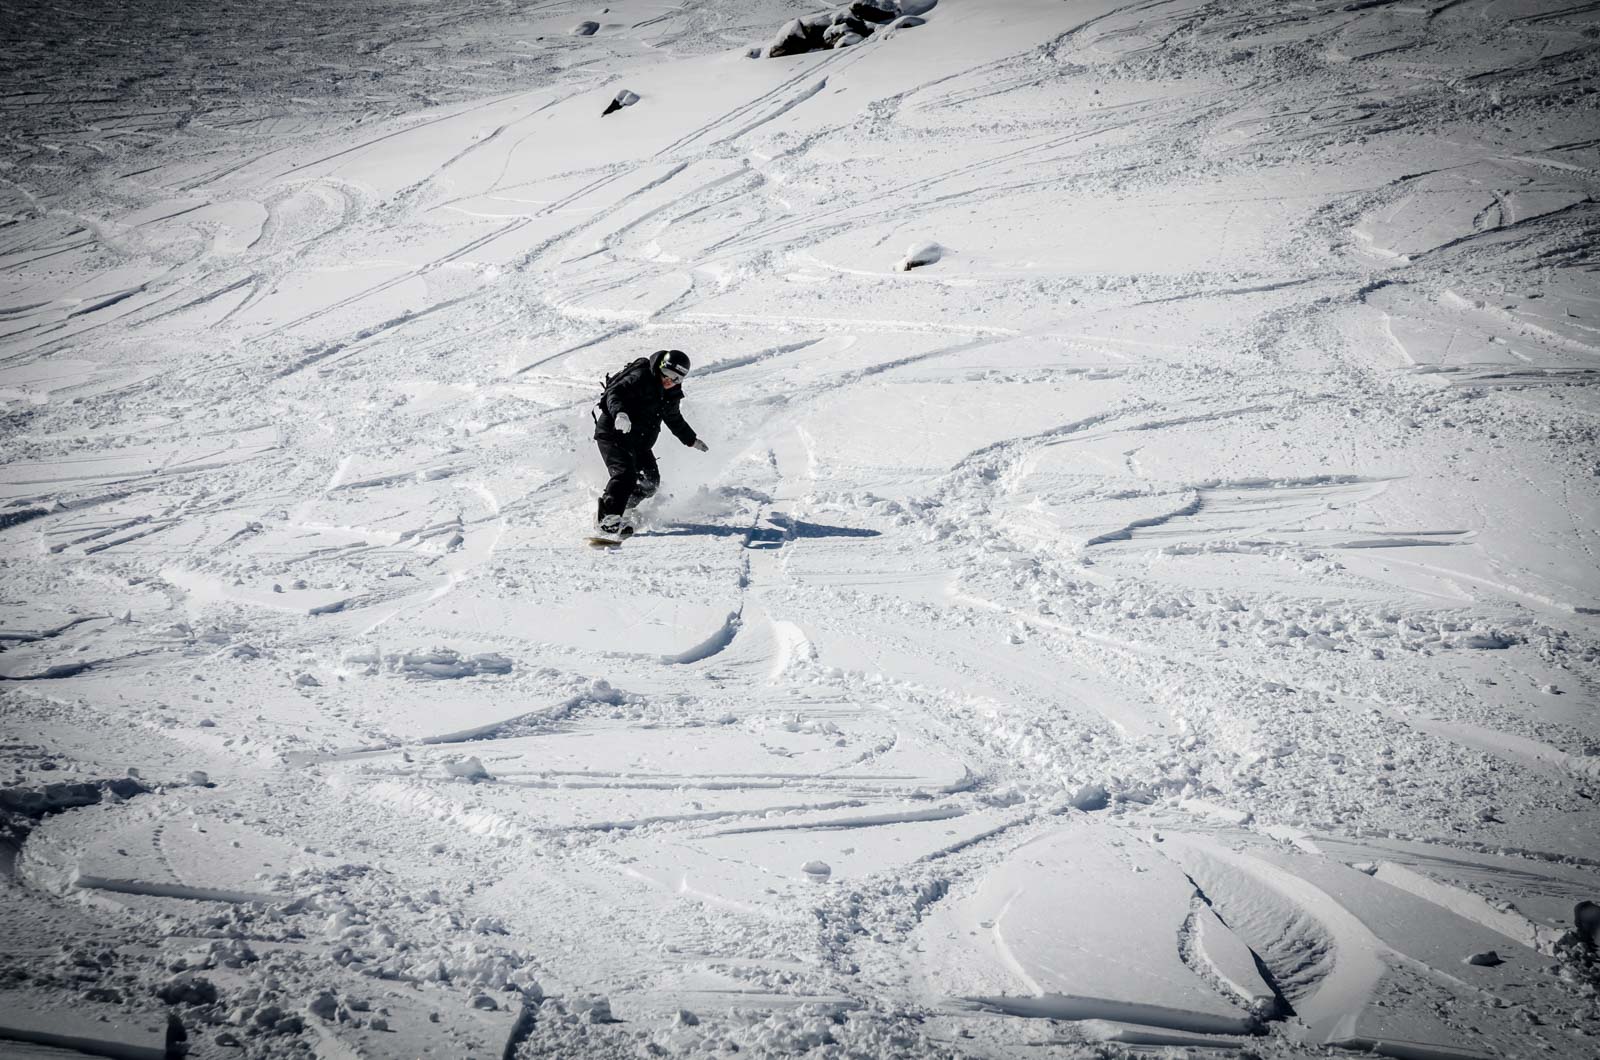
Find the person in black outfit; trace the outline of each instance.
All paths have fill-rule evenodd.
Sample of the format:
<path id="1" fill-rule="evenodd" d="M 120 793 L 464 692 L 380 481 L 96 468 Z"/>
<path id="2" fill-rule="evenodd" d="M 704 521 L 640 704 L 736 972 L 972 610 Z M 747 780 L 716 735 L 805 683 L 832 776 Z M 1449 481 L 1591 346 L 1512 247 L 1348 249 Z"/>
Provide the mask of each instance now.
<path id="1" fill-rule="evenodd" d="M 605 388 L 594 413 L 596 442 L 610 476 L 597 507 L 597 527 L 604 533 L 626 536 L 632 531 L 623 514 L 656 492 L 661 474 L 652 450 L 663 422 L 682 444 L 703 451 L 708 449 L 684 419 L 679 409 L 683 394 L 680 383 L 690 370 L 689 357 L 680 350 L 664 350 L 634 361 L 617 374 L 607 377 Z"/>

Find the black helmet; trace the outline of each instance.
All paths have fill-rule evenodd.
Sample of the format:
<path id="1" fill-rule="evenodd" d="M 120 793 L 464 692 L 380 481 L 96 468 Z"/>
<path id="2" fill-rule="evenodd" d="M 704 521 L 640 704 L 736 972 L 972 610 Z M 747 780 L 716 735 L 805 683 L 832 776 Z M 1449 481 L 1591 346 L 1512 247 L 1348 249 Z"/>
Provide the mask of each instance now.
<path id="1" fill-rule="evenodd" d="M 680 382 L 690 372 L 690 358 L 682 350 L 661 350 L 653 354 L 650 360 L 652 371 L 658 375 L 667 375 Z"/>

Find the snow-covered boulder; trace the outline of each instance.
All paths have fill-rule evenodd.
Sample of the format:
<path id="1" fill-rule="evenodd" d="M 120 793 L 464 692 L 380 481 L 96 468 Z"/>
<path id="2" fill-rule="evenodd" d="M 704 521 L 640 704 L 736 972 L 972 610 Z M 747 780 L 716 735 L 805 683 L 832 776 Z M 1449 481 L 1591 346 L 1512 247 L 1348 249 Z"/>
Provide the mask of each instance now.
<path id="1" fill-rule="evenodd" d="M 801 19 L 795 19 L 784 25 L 768 45 L 765 52 L 768 57 L 778 57 L 806 52 L 814 49 L 809 29 Z M 816 39 L 820 42 L 820 28 Z"/>
<path id="2" fill-rule="evenodd" d="M 823 32 L 823 41 L 825 46 L 831 48 L 847 47 L 859 42 L 864 39 L 865 35 L 852 29 L 850 20 L 843 20 L 829 25 Z"/>
<path id="3" fill-rule="evenodd" d="M 883 27 L 900 21 L 905 9 L 897 0 L 856 0 L 847 6 L 802 16 L 785 24 L 763 51 L 769 57 L 778 57 L 823 49 L 847 47 L 861 42 Z M 918 10 L 926 10 L 933 5 L 927 2 Z"/>

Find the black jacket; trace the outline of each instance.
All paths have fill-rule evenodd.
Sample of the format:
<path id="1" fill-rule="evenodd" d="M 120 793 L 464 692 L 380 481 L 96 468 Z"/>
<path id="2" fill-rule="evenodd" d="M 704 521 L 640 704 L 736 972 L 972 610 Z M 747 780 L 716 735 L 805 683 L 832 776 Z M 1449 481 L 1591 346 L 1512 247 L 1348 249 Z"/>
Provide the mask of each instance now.
<path id="1" fill-rule="evenodd" d="M 639 358 L 618 373 L 608 378 L 605 389 L 595 411 L 595 438 L 629 442 L 636 450 L 652 448 L 659 435 L 663 421 L 683 445 L 692 445 L 697 437 L 678 410 L 684 392 L 681 384 L 668 391 L 651 369 L 649 358 Z M 631 432 L 623 435 L 615 429 L 615 416 L 626 412 L 632 424 Z"/>

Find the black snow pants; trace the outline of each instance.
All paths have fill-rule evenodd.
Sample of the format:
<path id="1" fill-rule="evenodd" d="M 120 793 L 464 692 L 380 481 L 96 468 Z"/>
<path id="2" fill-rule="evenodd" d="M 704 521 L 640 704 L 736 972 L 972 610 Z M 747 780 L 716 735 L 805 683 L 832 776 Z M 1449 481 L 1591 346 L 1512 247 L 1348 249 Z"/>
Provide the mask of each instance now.
<path id="1" fill-rule="evenodd" d="M 610 438 L 597 438 L 596 443 L 610 476 L 599 502 L 598 513 L 600 518 L 613 514 L 619 514 L 653 495 L 658 487 L 660 475 L 658 463 L 650 449 L 637 450 L 625 440 L 614 440 Z"/>

